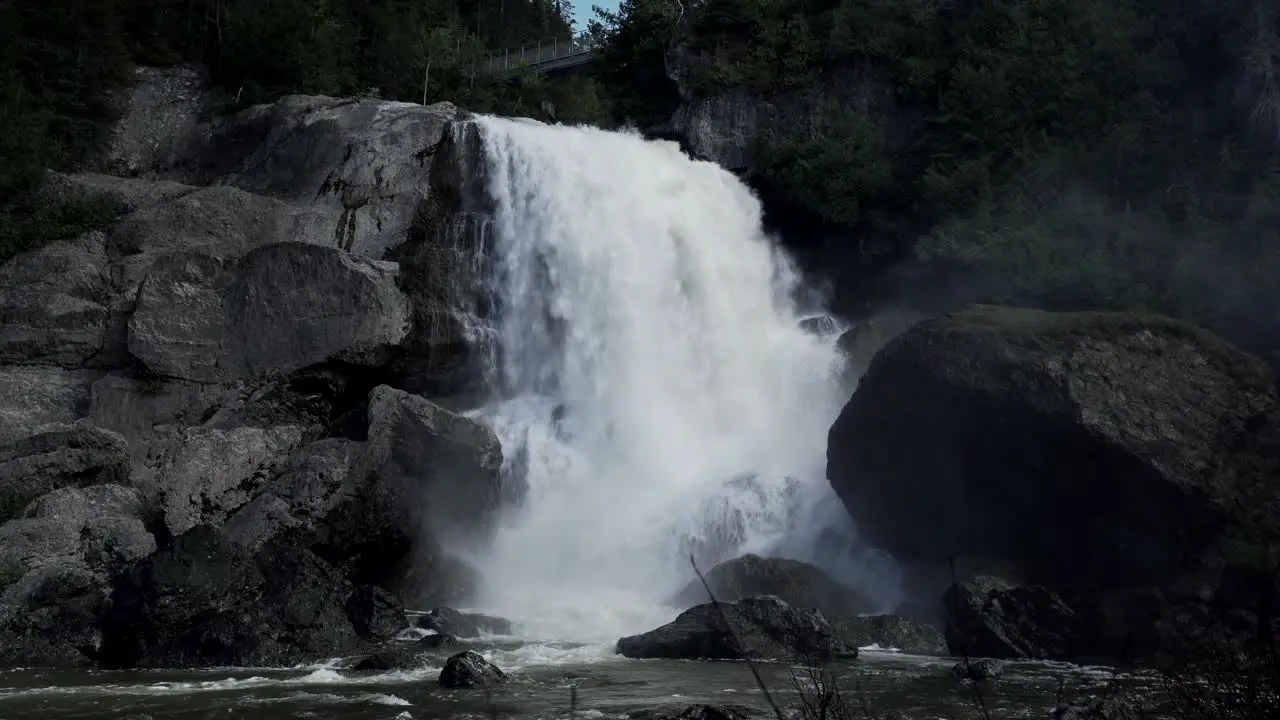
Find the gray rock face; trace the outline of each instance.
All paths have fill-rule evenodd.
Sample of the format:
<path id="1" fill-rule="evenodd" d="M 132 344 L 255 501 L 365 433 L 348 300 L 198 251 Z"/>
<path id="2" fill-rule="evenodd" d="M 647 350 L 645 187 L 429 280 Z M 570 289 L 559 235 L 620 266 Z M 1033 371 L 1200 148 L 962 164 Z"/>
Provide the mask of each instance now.
<path id="1" fill-rule="evenodd" d="M 0 442 L 7 443 L 26 437 L 32 428 L 51 423 L 71 423 L 83 415 L 88 406 L 91 386 L 101 374 L 91 371 L 71 370 L 43 367 L 0 366 Z"/>
<path id="2" fill-rule="evenodd" d="M 977 306 L 915 326 L 882 349 L 829 433 L 827 472 L 832 485 L 868 539 L 912 564 L 945 568 L 949 557 L 968 558 L 978 568 L 1007 568 L 1013 580 L 1052 587 L 1076 585 L 1110 588 L 1171 583 L 1202 570 L 1223 536 L 1251 537 L 1275 526 L 1280 514 L 1271 481 L 1280 453 L 1275 386 L 1266 365 L 1209 333 L 1166 318 L 1125 314 L 1066 314 Z"/>
<path id="3" fill-rule="evenodd" d="M 491 520 L 500 498 L 502 447 L 492 430 L 472 420 L 450 412 L 421 397 L 380 385 L 370 393 L 368 453 L 361 468 L 371 479 L 371 491 L 364 496 L 366 506 L 381 518 L 403 517 L 402 527 L 430 527 L 439 537 L 464 536 L 482 528 L 487 520 Z"/>
<path id="4" fill-rule="evenodd" d="M 42 364 L 74 368 L 82 366 L 102 350 L 108 326 L 108 287 L 101 274 L 107 261 L 104 234 L 93 232 L 75 240 L 56 242 L 20 256 L 0 268 L 0 363 L 32 365 Z"/>
<path id="5" fill-rule="evenodd" d="M 188 151 L 191 134 L 196 130 L 205 105 L 207 81 L 200 69 L 188 65 L 169 68 L 138 67 L 134 85 L 116 100 L 123 117 L 114 129 L 104 156 L 103 168 L 114 174 L 127 176 L 150 175 L 175 162 Z"/>
<path id="6" fill-rule="evenodd" d="M 160 514 L 167 531 L 175 537 L 201 524 L 222 522 L 233 512 L 243 506 L 274 473 L 276 464 L 303 443 L 304 429 L 294 426 L 279 426 L 270 428 L 239 427 L 229 430 L 202 427 L 171 431 L 166 442 L 157 443 L 153 448 L 144 471 L 135 475 L 134 481 Z"/>
<path id="7" fill-rule="evenodd" d="M 14 514 L 36 497 L 61 487 L 123 482 L 128 478 L 129 454 L 126 440 L 116 433 L 86 424 L 71 425 L 48 425 L 40 427 L 32 435 L 0 447 L 0 522 Z"/>
<path id="8" fill-rule="evenodd" d="M 358 259 L 340 251 L 294 243 L 266 246 L 231 264 L 206 255 L 171 255 L 154 265 L 139 289 L 137 306 L 129 325 L 129 350 L 155 373 L 194 381 L 225 381 L 290 371 L 335 357 L 350 360 L 376 359 L 379 352 L 395 346 L 407 332 L 408 302 L 395 286 L 395 267 Z"/>
<path id="9" fill-rule="evenodd" d="M 711 603 L 694 607 L 681 613 L 673 622 L 643 634 L 620 638 L 616 652 L 630 658 L 705 659 L 725 660 L 750 658 L 772 660 L 793 659 L 814 660 L 826 658 L 857 656 L 857 648 L 848 646 L 834 631 L 821 612 L 795 608 L 775 596 L 764 595 L 729 603 L 720 603 L 727 625 Z"/>
<path id="10" fill-rule="evenodd" d="M 326 528 L 331 516 L 356 493 L 352 467 L 363 446 L 357 442 L 334 438 L 319 441 L 299 448 L 285 461 L 279 474 L 263 486 L 261 493 L 229 518 L 222 531 L 231 541 L 254 550 L 282 533 L 294 531 L 304 533 L 321 543 L 325 542 Z"/>
<path id="11" fill-rule="evenodd" d="M 449 102 L 429 106 L 373 100 L 356 101 L 321 97 L 289 96 L 269 105 L 257 106 L 210 125 L 202 152 L 178 169 L 181 178 L 198 185 L 218 181 L 260 195 L 298 202 L 325 212 L 332 219 L 324 234 L 334 247 L 375 258 L 403 242 L 428 189 L 432 152 L 459 111 Z"/>
<path id="12" fill-rule="evenodd" d="M 94 656 L 121 666 L 278 663 L 356 651 L 405 625 L 401 601 L 372 585 L 385 584 L 427 606 L 466 599 L 476 574 L 447 547 L 485 537 L 500 495 L 501 448 L 491 431 L 392 385 L 457 396 L 473 381 L 471 321 L 488 305 L 476 295 L 487 267 L 477 232 L 485 198 L 479 135 L 450 125 L 464 114 L 453 106 L 295 96 L 224 117 L 210 117 L 201 73 L 181 68 L 139 71 L 138 86 L 119 97 L 122 119 L 94 173 L 48 173 L 46 200 L 100 202 L 120 216 L 111 229 L 57 242 L 11 259 L 0 270 L 0 664 L 79 664 Z"/>
<path id="13" fill-rule="evenodd" d="M 755 160 L 755 149 L 760 138 L 793 136 L 798 133 L 822 132 L 829 118 L 829 108 L 836 107 L 871 117 L 893 118 L 899 122 L 885 122 L 890 147 L 895 148 L 910 131 L 911 120 L 897 105 L 893 84 L 883 71 L 868 64 L 845 64 L 829 68 L 817 82 L 779 93 L 765 95 L 740 86 L 709 94 L 694 91 L 692 79 L 718 63 L 733 61 L 720 56 L 736 52 L 732 42 L 709 52 L 693 50 L 687 42 L 676 41 L 666 57 L 668 73 L 680 92 L 682 103 L 670 122 L 693 153 L 734 171 L 751 169 Z"/>

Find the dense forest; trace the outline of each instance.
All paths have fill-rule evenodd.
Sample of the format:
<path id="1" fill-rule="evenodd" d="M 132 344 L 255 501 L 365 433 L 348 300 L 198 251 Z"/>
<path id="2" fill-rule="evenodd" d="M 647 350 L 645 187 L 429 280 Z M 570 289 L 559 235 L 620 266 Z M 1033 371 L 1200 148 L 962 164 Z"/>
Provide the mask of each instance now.
<path id="1" fill-rule="evenodd" d="M 858 71 L 885 79 L 898 113 L 870 118 L 849 107 L 829 107 L 813 125 L 760 135 L 751 179 L 809 215 L 805 230 L 844 250 L 847 262 L 914 259 L 965 270 L 960 296 L 1060 308 L 1151 309 L 1193 318 L 1261 349 L 1280 348 L 1280 292 L 1273 281 L 1280 273 L 1280 6 L 1263 0 L 707 0 L 692 8 L 671 0 L 626 0 L 619 14 L 607 17 L 609 86 L 626 90 L 628 96 L 611 98 L 614 108 L 675 109 L 673 90 L 656 71 L 672 43 L 712 57 L 685 90 L 701 96 L 745 88 L 766 101 L 787 103 L 840 74 Z"/>
<path id="2" fill-rule="evenodd" d="M 473 67 L 490 50 L 570 33 L 568 2 L 533 0 L 0 0 L 0 248 L 7 253 L 103 220 L 95 208 L 45 207 L 31 200 L 39 169 L 86 163 L 111 119 L 110 94 L 129 80 L 132 64 L 198 63 L 206 68 L 226 110 L 296 92 L 340 95 L 366 93 L 421 103 L 447 99 L 474 110 L 545 117 L 550 105 L 559 121 L 649 127 L 667 122 L 680 101 L 665 60 L 676 45 L 714 58 L 684 91 L 705 96 L 743 88 L 766 101 L 787 102 L 850 70 L 869 70 L 889 85 L 899 115 L 875 117 L 833 104 L 811 126 L 760 134 L 749 178 L 806 215 L 805 230 L 855 260 L 923 262 L 960 268 L 973 280 L 967 297 L 1063 308 L 1144 308 L 1190 317 L 1266 347 L 1280 347 L 1275 283 L 1280 263 L 1280 8 L 1262 0 L 626 0 L 589 24 L 599 52 L 588 74 L 515 83 L 477 82 Z"/>

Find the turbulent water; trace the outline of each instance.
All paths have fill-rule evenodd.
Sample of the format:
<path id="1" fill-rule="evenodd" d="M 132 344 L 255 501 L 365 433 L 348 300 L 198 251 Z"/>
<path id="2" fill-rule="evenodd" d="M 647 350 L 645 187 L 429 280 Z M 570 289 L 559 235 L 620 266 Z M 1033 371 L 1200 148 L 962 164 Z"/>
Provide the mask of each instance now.
<path id="1" fill-rule="evenodd" d="M 479 119 L 494 211 L 488 243 L 495 256 L 498 352 L 492 380 L 502 399 L 480 414 L 496 428 L 530 486 L 523 506 L 509 514 L 492 547 L 480 560 L 488 581 L 483 605 L 515 620 L 534 637 L 607 643 L 671 619 L 663 600 L 693 577 L 687 557 L 691 551 L 709 564 L 746 551 L 785 547 L 793 554 L 811 553 L 814 526 L 806 521 L 805 538 L 793 533 L 826 490 L 824 472 L 826 433 L 848 394 L 838 387 L 844 363 L 834 347 L 835 335 L 820 337 L 801 328 L 799 275 L 763 232 L 760 203 L 738 179 L 712 163 L 692 161 L 672 142 L 648 141 L 637 135 L 498 118 Z M 826 525 L 847 523 L 839 506 Z"/>

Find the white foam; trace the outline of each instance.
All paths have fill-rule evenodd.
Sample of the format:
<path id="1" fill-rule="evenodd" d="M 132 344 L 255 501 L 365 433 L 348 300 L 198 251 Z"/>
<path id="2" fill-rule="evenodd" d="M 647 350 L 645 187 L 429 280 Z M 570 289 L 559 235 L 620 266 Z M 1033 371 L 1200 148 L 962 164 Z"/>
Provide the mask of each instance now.
<path id="1" fill-rule="evenodd" d="M 517 622 L 518 633 L 537 640 L 577 640 L 597 647 L 568 654 L 604 656 L 618 637 L 668 622 L 676 613 L 661 602 L 692 578 L 685 549 L 690 541 L 724 542 L 721 523 L 742 521 L 726 555 L 776 546 L 787 533 L 819 530 L 788 526 L 794 502 L 781 479 L 791 475 L 811 494 L 829 493 L 825 479 L 826 433 L 845 398 L 837 391 L 842 365 L 833 336 L 822 337 L 803 331 L 795 302 L 798 274 L 764 235 L 759 201 L 735 177 L 714 164 L 689 160 L 674 143 L 646 141 L 637 135 L 485 117 L 480 119 L 496 215 L 491 226 L 500 275 L 502 361 L 493 380 L 507 391 L 504 400 L 479 413 L 498 431 L 510 459 L 521 446 L 527 454 L 529 493 L 524 509 L 509 515 L 482 564 L 487 580 L 484 606 Z M 746 472 L 760 480 L 751 490 L 728 482 Z M 557 405 L 566 408 L 562 421 L 552 420 Z"/>
<path id="2" fill-rule="evenodd" d="M 242 691 L 259 688 L 301 686 L 356 686 L 407 683 L 436 680 L 442 667 L 424 667 L 407 671 L 394 671 L 371 675 L 356 675 L 344 674 L 332 668 L 317 668 L 301 676 L 273 677 L 258 675 L 241 678 L 222 678 L 213 680 L 179 681 L 127 685 L 115 684 L 52 686 L 36 688 L 0 688 L 0 697 L 40 695 L 115 695 L 138 696 L 175 695 L 214 692 Z"/>

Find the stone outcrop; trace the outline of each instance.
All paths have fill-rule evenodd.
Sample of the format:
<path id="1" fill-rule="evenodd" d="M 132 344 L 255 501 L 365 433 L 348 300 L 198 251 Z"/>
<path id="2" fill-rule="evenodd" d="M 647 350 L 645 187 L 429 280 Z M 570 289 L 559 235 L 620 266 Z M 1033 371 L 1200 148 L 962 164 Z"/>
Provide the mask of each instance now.
<path id="1" fill-rule="evenodd" d="M 854 615 L 869 611 L 869 602 L 854 590 L 831 578 L 819 568 L 797 560 L 748 554 L 719 564 L 704 575 L 717 601 L 732 602 L 759 595 L 773 595 L 798 608 L 815 609 L 830 617 L 844 615 Z M 709 602 L 706 587 L 696 578 L 667 602 L 671 605 L 682 609 Z"/>
<path id="2" fill-rule="evenodd" d="M 486 266 L 472 235 L 485 202 L 479 135 L 455 106 L 294 96 L 222 117 L 211 111 L 200 71 L 139 69 L 137 87 L 118 98 L 122 117 L 93 173 L 50 173 L 43 191 L 48 202 L 90 201 L 118 216 L 110 227 L 25 252 L 0 266 L 0 665 L 279 665 L 368 650 L 408 627 L 402 602 L 460 602 L 475 584 L 474 572 L 448 549 L 485 537 L 501 499 L 502 450 L 492 431 L 415 393 L 454 399 L 472 389 L 475 317 L 488 309 L 474 300 Z"/>
<path id="3" fill-rule="evenodd" d="M 737 660 L 742 659 L 817 661 L 839 657 L 856 657 L 858 648 L 849 646 L 835 633 L 821 612 L 793 607 L 776 596 L 762 595 L 716 606 L 709 603 L 693 607 L 683 612 L 671 623 L 642 634 L 621 638 L 617 644 L 617 652 L 625 657 L 637 658 Z"/>
<path id="4" fill-rule="evenodd" d="M 1276 389 L 1263 362 L 1198 328 L 1157 316 L 1092 313 L 1066 314 L 977 306 L 917 325 L 889 343 L 876 357 L 829 434 L 828 473 L 832 486 L 857 519 L 860 532 L 925 576 L 924 591 L 940 593 L 952 557 L 962 578 L 977 574 L 1000 575 L 1022 590 L 1003 589 L 998 606 L 1014 616 L 983 621 L 990 630 L 1022 627 L 1012 634 L 996 632 L 981 645 L 1004 656 L 1065 657 L 1114 652 L 1094 625 L 1091 637 L 1076 643 L 1072 617 L 1097 618 L 1126 615 L 1144 588 L 1164 596 L 1163 612 L 1217 595 L 1224 576 L 1271 532 L 1280 516 L 1274 485 L 1280 444 Z M 1031 619 L 1062 637 L 1054 639 L 1024 627 Z M 1152 616 L 1129 631 L 1155 635 Z"/>

